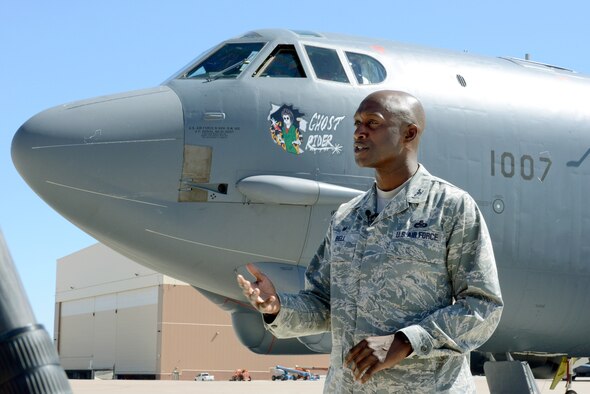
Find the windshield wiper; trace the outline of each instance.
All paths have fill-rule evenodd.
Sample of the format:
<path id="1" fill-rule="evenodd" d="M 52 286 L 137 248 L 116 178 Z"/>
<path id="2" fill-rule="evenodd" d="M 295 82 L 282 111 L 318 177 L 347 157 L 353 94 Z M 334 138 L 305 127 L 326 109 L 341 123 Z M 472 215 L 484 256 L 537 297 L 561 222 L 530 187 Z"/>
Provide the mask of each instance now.
<path id="1" fill-rule="evenodd" d="M 250 64 L 251 60 L 257 55 L 259 51 L 252 51 L 246 58 L 220 71 L 212 74 L 212 75 L 207 74 L 207 78 L 206 82 L 210 82 L 214 80 L 218 79 L 226 72 L 236 67 L 240 67 L 244 65 Z"/>
<path id="2" fill-rule="evenodd" d="M 234 68 L 241 66 L 245 64 L 249 64 L 250 62 L 249 58 L 246 58 L 218 72 L 212 74 L 208 74 L 208 76 L 206 82 L 210 82 L 214 80 L 216 80 L 222 77 L 224 73 L 233 69 Z"/>

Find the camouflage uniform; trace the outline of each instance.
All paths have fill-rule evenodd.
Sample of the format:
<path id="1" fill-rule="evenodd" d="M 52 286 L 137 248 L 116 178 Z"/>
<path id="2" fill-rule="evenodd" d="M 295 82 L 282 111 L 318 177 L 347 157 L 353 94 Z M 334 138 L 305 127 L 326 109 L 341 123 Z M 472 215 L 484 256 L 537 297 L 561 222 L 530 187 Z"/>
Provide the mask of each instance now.
<path id="1" fill-rule="evenodd" d="M 281 309 L 276 319 L 266 326 L 276 337 L 291 337 L 332 331 L 331 365 L 325 385 L 325 392 L 345 393 L 469 393 L 475 390 L 467 359 L 470 351 L 483 344 L 493 332 L 499 321 L 503 307 L 491 241 L 483 218 L 473 199 L 464 191 L 430 174 L 421 166 L 416 174 L 370 224 L 367 213 L 376 211 L 376 187 L 340 207 L 333 217 L 325 239 L 307 270 L 305 289 L 298 294 L 279 293 Z M 364 385 L 354 381 L 352 373 L 343 363 L 349 350 L 366 337 L 389 335 L 402 330 L 414 349 L 413 353 L 397 366 L 378 372 Z"/>

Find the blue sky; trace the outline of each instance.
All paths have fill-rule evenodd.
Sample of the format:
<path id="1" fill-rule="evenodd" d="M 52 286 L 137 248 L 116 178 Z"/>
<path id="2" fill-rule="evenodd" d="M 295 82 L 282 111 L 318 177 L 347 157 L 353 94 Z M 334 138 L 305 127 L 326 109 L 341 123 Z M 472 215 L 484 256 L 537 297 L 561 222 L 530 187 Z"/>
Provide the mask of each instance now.
<path id="1" fill-rule="evenodd" d="M 0 228 L 3 232 L 38 321 L 53 332 L 56 260 L 94 243 L 93 239 L 58 215 L 30 190 L 15 170 L 10 155 L 12 135 L 31 116 L 50 107 L 75 100 L 157 85 L 205 50 L 221 41 L 257 28 L 291 28 L 360 35 L 492 56 L 524 57 L 529 52 L 533 60 L 569 68 L 590 75 L 590 53 L 588 49 L 590 3 L 583 1 L 492 1 L 363 1 L 359 2 L 303 0 L 295 2 L 217 0 L 213 2 L 195 1 L 60 1 L 0 0 L 0 186 Z"/>

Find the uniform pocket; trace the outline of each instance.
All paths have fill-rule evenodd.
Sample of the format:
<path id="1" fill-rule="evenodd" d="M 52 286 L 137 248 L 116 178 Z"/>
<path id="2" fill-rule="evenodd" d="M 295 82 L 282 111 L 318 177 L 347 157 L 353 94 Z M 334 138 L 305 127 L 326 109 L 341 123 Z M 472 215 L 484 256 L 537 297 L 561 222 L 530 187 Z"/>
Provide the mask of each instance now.
<path id="1" fill-rule="evenodd" d="M 331 247 L 330 254 L 333 261 L 343 261 L 352 262 L 357 245 L 361 235 L 357 232 L 339 231 L 334 231 L 331 241 Z"/>
<path id="2" fill-rule="evenodd" d="M 446 246 L 442 234 L 438 232 L 409 230 L 409 231 L 400 230 L 392 233 L 386 252 L 393 258 L 400 260 L 407 260 L 428 262 L 434 264 L 444 264 L 446 257 Z"/>

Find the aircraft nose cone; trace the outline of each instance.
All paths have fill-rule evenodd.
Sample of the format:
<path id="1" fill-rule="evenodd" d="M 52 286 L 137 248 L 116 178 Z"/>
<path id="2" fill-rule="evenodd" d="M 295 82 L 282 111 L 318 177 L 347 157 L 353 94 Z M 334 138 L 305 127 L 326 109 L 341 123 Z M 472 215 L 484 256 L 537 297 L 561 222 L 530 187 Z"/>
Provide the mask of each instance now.
<path id="1" fill-rule="evenodd" d="M 14 165 L 30 187 L 55 209 L 79 225 L 89 207 L 95 210 L 114 198 L 156 204 L 160 201 L 177 200 L 178 182 L 181 173 L 184 132 L 182 108 L 179 98 L 172 90 L 164 86 L 152 89 L 139 91 L 76 102 L 52 108 L 35 115 L 21 126 L 13 138 L 11 152 Z"/>

